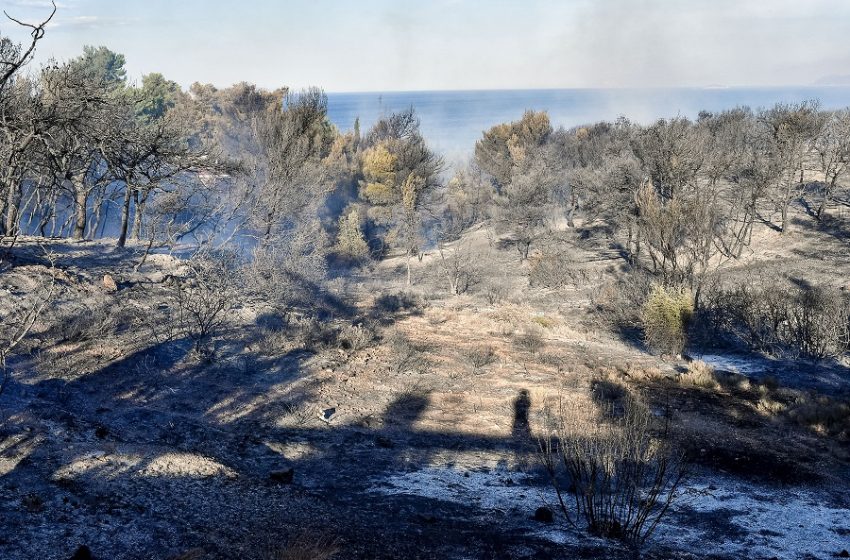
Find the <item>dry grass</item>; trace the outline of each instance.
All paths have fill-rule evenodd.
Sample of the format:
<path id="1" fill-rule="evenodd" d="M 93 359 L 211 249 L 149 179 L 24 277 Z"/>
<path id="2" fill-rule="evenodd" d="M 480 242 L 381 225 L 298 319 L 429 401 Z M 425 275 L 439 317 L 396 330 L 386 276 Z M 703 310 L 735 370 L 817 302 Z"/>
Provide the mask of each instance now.
<path id="1" fill-rule="evenodd" d="M 840 401 L 823 396 L 803 397 L 794 405 L 788 409 L 788 416 L 799 425 L 810 428 L 820 435 L 833 436 L 845 441 L 850 439 L 850 403 Z"/>
<path id="2" fill-rule="evenodd" d="M 298 537 L 288 544 L 285 548 L 271 551 L 264 556 L 262 560 L 329 560 L 337 555 L 340 551 L 341 547 L 339 541 L 336 539 L 324 536 L 317 536 L 303 535 Z"/>
<path id="3" fill-rule="evenodd" d="M 712 366 L 701 360 L 694 360 L 689 363 L 686 371 L 679 375 L 679 379 L 680 383 L 697 387 L 708 389 L 718 389 L 720 385 L 717 380 L 714 369 Z"/>
<path id="4" fill-rule="evenodd" d="M 485 367 L 496 361 L 497 355 L 494 348 L 489 345 L 477 345 L 463 351 L 463 356 L 468 365 L 470 366 L 473 373 L 478 373 Z"/>
<path id="5" fill-rule="evenodd" d="M 551 329 L 558 325 L 558 321 L 556 319 L 543 315 L 537 315 L 532 318 L 532 322 L 536 324 L 545 329 Z"/>
<path id="6" fill-rule="evenodd" d="M 538 353 L 546 346 L 546 342 L 543 337 L 542 329 L 535 323 L 526 327 L 522 333 L 514 337 L 513 344 L 516 349 L 533 355 Z"/>

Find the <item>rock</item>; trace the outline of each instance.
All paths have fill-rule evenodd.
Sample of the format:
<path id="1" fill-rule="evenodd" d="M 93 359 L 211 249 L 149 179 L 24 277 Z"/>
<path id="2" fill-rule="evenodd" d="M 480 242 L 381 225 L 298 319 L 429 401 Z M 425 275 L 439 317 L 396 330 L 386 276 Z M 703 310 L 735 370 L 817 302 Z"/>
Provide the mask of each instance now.
<path id="1" fill-rule="evenodd" d="M 329 422 L 331 418 L 336 412 L 336 408 L 331 407 L 323 410 L 320 413 L 320 419 L 325 420 L 323 421 Z"/>
<path id="2" fill-rule="evenodd" d="M 269 477 L 273 481 L 282 484 L 292 484 L 294 477 L 294 468 L 290 468 L 285 470 L 279 470 L 270 472 Z"/>
<path id="3" fill-rule="evenodd" d="M 103 276 L 103 286 L 107 292 L 113 293 L 118 291 L 118 287 L 116 282 L 112 276 L 108 273 Z"/>
<path id="4" fill-rule="evenodd" d="M 534 520 L 543 523 L 552 523 L 554 520 L 554 516 L 552 511 L 549 507 L 541 506 L 535 512 L 534 516 Z"/>
<path id="5" fill-rule="evenodd" d="M 103 425 L 98 425 L 94 433 L 97 438 L 102 439 L 106 438 L 109 434 L 109 428 Z"/>
<path id="6" fill-rule="evenodd" d="M 378 447 L 390 449 L 388 448 L 394 448 L 395 446 L 394 442 L 386 436 L 376 436 L 375 442 Z"/>
<path id="7" fill-rule="evenodd" d="M 75 552 L 70 558 L 70 560 L 92 560 L 93 558 L 91 551 L 88 546 L 84 545 L 80 545 Z"/>
<path id="8" fill-rule="evenodd" d="M 850 558 L 850 553 L 847 549 L 843 549 L 837 556 L 841 558 Z"/>

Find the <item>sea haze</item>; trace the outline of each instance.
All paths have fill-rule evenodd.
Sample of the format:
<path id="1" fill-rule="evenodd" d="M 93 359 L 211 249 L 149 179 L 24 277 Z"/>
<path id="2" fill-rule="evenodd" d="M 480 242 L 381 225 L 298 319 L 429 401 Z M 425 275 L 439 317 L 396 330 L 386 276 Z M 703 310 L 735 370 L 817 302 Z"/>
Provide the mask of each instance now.
<path id="1" fill-rule="evenodd" d="M 471 154 L 475 142 L 483 131 L 496 124 L 518 119 L 526 109 L 546 110 L 555 126 L 571 127 L 601 120 L 613 120 L 621 116 L 645 124 L 659 118 L 681 116 L 695 118 L 701 110 L 718 111 L 738 106 L 765 107 L 780 102 L 790 103 L 813 99 L 820 100 L 823 109 L 835 109 L 850 106 L 850 86 L 814 86 L 810 87 L 758 88 L 606 89 L 509 90 L 336 93 L 328 93 L 330 120 L 342 130 L 350 130 L 358 116 L 364 131 L 382 115 L 414 106 L 421 121 L 421 129 L 430 145 L 452 161 L 463 159 Z"/>

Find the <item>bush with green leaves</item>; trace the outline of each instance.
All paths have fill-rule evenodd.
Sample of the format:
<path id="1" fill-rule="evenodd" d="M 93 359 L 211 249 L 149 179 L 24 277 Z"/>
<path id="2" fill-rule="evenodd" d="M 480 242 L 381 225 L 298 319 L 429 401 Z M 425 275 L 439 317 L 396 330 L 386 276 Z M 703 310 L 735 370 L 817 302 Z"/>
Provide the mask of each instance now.
<path id="1" fill-rule="evenodd" d="M 687 342 L 687 330 L 694 313 L 694 300 L 692 294 L 684 289 L 654 285 L 643 307 L 641 318 L 646 344 L 654 349 L 665 353 L 678 354 L 682 352 Z"/>

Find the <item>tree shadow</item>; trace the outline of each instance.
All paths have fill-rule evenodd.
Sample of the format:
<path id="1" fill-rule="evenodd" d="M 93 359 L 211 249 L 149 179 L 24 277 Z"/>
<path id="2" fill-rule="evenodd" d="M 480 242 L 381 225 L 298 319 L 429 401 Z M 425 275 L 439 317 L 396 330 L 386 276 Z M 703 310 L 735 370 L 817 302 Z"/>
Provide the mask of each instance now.
<path id="1" fill-rule="evenodd" d="M 208 552 L 204 558 L 257 558 L 257 543 L 314 523 L 317 516 L 334 516 L 327 530 L 353 546 L 352 558 L 396 557 L 397 552 L 411 558 L 470 547 L 469 535 L 495 543 L 503 529 L 491 523 L 492 513 L 477 506 L 435 497 L 374 492 L 393 473 L 421 470 L 447 452 L 495 452 L 504 456 L 527 451 L 531 436 L 528 415 L 532 400 L 525 389 L 514 400 L 511 434 L 498 436 L 432 429 L 418 424 L 430 406 L 429 392 L 407 392 L 394 398 L 373 427 L 355 418 L 340 424 L 332 415 L 327 422 L 316 421 L 320 382 L 303 375 L 304 361 L 312 355 L 298 351 L 275 357 L 256 355 L 237 361 L 226 355 L 214 364 L 197 363 L 190 357 L 191 341 L 179 339 L 150 344 L 87 375 L 82 375 L 63 384 L 66 398 L 58 399 L 52 380 L 24 375 L 15 382 L 25 389 L 29 411 L 38 418 L 37 434 L 27 459 L 0 478 L 0 484 L 29 488 L 54 500 L 84 505 L 86 514 L 52 520 L 57 549 L 69 557 L 80 544 L 90 545 L 96 557 L 118 556 L 130 559 L 168 556 L 198 546 Z M 122 511 L 143 534 L 156 535 L 157 544 L 150 551 L 134 551 L 116 535 L 106 538 L 80 534 L 80 526 L 115 518 Z M 22 523 L 25 518 L 0 505 L 0 514 L 11 514 L 10 528 L 26 537 L 15 543 L 0 543 L 0 554 L 9 558 L 21 557 L 37 536 Z M 57 456 L 56 430 L 60 430 L 71 446 Z M 280 423 L 301 406 L 305 422 Z M 506 541 L 531 543 L 536 540 L 519 530 Z M 290 477 L 275 478 L 272 473 L 292 468 Z M 265 513 L 279 519 L 280 525 L 269 525 Z M 410 525 L 422 529 L 412 539 Z"/>

